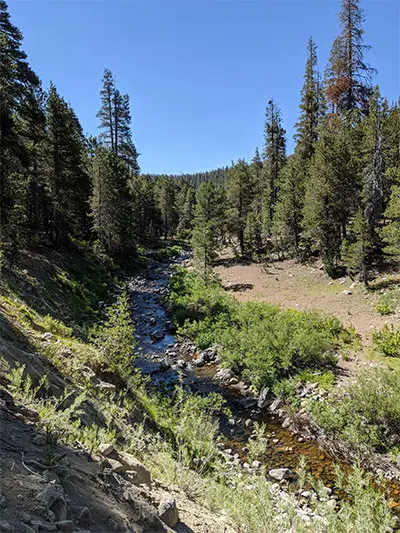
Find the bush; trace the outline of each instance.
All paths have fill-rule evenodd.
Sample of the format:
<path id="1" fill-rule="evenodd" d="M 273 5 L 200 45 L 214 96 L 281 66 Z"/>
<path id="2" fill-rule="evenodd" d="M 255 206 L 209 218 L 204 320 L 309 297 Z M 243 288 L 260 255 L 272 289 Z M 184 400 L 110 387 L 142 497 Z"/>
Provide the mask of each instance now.
<path id="1" fill-rule="evenodd" d="M 100 370 L 104 372 L 117 372 L 122 376 L 129 374 L 131 370 L 134 353 L 135 340 L 134 335 L 134 325 L 131 316 L 131 311 L 127 294 L 123 292 L 116 302 L 107 309 L 107 315 L 106 319 L 103 323 L 94 325 L 90 332 L 90 339 L 99 350 L 102 355 L 101 366 Z"/>
<path id="2" fill-rule="evenodd" d="M 235 372 L 243 374 L 257 388 L 271 386 L 279 380 L 292 376 L 300 370 L 318 368 L 336 364 L 336 351 L 340 344 L 352 339 L 351 333 L 347 333 L 335 317 L 324 317 L 315 312 L 301 312 L 293 310 L 283 310 L 278 306 L 265 303 L 239 303 L 226 293 L 215 280 L 204 281 L 194 273 L 178 269 L 172 279 L 167 303 L 172 316 L 181 325 L 179 332 L 189 337 L 202 349 L 215 344 L 221 345 L 220 356 Z"/>
<path id="3" fill-rule="evenodd" d="M 400 289 L 398 286 L 394 288 L 388 289 L 385 293 L 381 295 L 375 308 L 381 315 L 388 315 L 396 313 L 399 309 L 400 303 Z"/>
<path id="4" fill-rule="evenodd" d="M 386 356 L 393 357 L 400 357 L 400 330 L 394 328 L 393 325 L 390 326 L 386 325 L 379 331 L 373 333 L 373 341 L 376 346 L 381 353 Z"/>
<path id="5" fill-rule="evenodd" d="M 386 298 L 381 297 L 381 299 L 380 299 L 375 307 L 376 311 L 382 315 L 388 315 L 393 314 L 394 310 L 390 302 L 386 300 Z"/>
<path id="6" fill-rule="evenodd" d="M 348 386 L 344 392 L 336 391 L 326 402 L 314 402 L 310 403 L 310 409 L 317 424 L 324 428 L 331 436 L 346 442 L 353 448 L 361 451 L 373 447 L 383 447 L 387 450 L 400 443 L 400 372 L 387 369 L 373 369 L 360 374 L 356 382 Z"/>
<path id="7" fill-rule="evenodd" d="M 68 327 L 61 321 L 53 318 L 49 315 L 46 315 L 41 323 L 41 325 L 45 330 L 55 334 L 64 337 L 70 337 L 72 334 L 72 328 Z"/>

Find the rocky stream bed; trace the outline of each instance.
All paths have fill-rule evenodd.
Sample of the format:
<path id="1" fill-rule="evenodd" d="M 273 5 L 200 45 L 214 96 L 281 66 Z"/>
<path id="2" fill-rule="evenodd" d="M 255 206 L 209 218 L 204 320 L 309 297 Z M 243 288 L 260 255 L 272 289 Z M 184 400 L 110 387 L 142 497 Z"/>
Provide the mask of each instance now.
<path id="1" fill-rule="evenodd" d="M 306 424 L 295 424 L 278 400 L 273 400 L 267 390 L 256 396 L 249 386 L 229 370 L 221 367 L 215 349 L 210 348 L 201 352 L 188 340 L 178 340 L 174 335 L 175 327 L 168 318 L 163 302 L 163 296 L 168 292 L 168 285 L 174 263 L 189 264 L 188 258 L 184 256 L 170 263 L 151 263 L 146 274 L 137 276 L 130 281 L 129 286 L 136 321 L 137 365 L 143 373 L 150 376 L 153 384 L 168 391 L 180 381 L 193 392 L 206 395 L 215 392 L 223 396 L 232 414 L 231 419 L 221 414 L 219 430 L 225 438 L 218 451 L 224 460 L 249 471 L 264 467 L 270 480 L 278 481 L 295 479 L 300 457 L 304 456 L 307 471 L 325 484 L 327 495 L 334 501 L 343 497 L 342 493 L 334 488 L 335 465 L 339 465 L 344 471 L 350 471 L 351 465 L 339 460 L 327 451 L 323 450 Z M 255 436 L 254 422 L 266 424 L 266 451 L 261 461 L 250 461 L 247 456 L 247 441 Z M 300 393 L 305 398 L 321 399 L 326 392 L 318 389 L 316 384 L 307 384 Z M 391 480 L 390 485 L 394 507 L 399 505 L 400 486 L 398 482 Z M 301 418 L 304 413 L 304 408 L 296 416 Z M 310 496 L 307 490 L 305 496 Z"/>

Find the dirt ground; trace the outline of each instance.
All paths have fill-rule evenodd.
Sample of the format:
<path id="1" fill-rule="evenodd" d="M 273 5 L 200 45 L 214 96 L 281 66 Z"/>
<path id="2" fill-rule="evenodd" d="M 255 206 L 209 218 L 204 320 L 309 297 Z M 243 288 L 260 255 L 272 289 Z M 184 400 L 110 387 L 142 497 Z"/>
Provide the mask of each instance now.
<path id="1" fill-rule="evenodd" d="M 386 324 L 400 325 L 400 317 L 395 315 L 387 316 L 381 316 L 375 309 L 376 302 L 384 291 L 388 278 L 384 276 L 374 282 L 373 290 L 367 291 L 362 284 L 353 282 L 348 276 L 333 281 L 323 272 L 321 264 L 298 264 L 293 260 L 279 261 L 265 265 L 235 261 L 226 253 L 221 256 L 215 269 L 221 280 L 224 287 L 239 301 L 268 302 L 299 310 L 315 310 L 334 315 L 340 319 L 346 327 L 352 326 L 362 339 L 362 351 L 364 356 L 371 351 L 373 330 L 382 328 Z"/>

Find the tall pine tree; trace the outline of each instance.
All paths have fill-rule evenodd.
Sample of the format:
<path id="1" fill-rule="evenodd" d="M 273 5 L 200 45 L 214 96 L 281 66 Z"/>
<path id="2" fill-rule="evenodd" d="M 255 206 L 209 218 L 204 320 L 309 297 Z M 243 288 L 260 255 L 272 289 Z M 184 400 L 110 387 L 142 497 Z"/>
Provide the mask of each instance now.
<path id="1" fill-rule="evenodd" d="M 264 134 L 265 138 L 264 158 L 263 162 L 266 182 L 266 200 L 264 205 L 266 225 L 266 230 L 269 234 L 270 232 L 275 205 L 277 201 L 280 182 L 281 171 L 286 162 L 286 146 L 285 131 L 282 125 L 282 119 L 280 110 L 273 100 L 269 100 L 266 110 L 266 117 Z"/>
<path id="2" fill-rule="evenodd" d="M 371 76 L 374 70 L 365 63 L 364 56 L 369 47 L 363 44 L 364 31 L 363 26 L 365 19 L 363 11 L 359 5 L 359 0 L 342 0 L 339 18 L 341 29 L 340 35 L 336 38 L 333 44 L 326 74 L 326 91 L 328 100 L 331 104 L 333 111 L 340 113 L 358 108 L 367 111 L 370 92 L 370 84 Z"/>

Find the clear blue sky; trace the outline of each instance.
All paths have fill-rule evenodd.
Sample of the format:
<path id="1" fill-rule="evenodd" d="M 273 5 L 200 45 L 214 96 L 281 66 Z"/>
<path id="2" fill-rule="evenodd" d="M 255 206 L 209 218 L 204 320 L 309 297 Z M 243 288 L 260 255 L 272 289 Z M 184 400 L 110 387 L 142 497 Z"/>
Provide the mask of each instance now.
<path id="1" fill-rule="evenodd" d="M 256 146 L 262 147 L 265 104 L 272 96 L 281 107 L 288 138 L 288 150 L 292 149 L 293 126 L 298 116 L 299 97 L 306 56 L 306 42 L 310 35 L 317 42 L 321 69 L 325 66 L 331 44 L 338 32 L 337 14 L 340 4 L 339 0 L 209 0 L 8 0 L 12 21 L 25 33 L 24 48 L 34 69 L 42 79 L 45 87 L 52 81 L 77 112 L 85 133 L 96 134 L 101 79 L 104 68 L 108 67 L 114 72 L 120 91 L 130 93 L 133 118 L 132 126 L 143 172 L 183 173 L 212 169 L 243 157 L 250 160 Z M 400 0 L 361 1 L 367 17 L 365 42 L 373 47 L 366 60 L 379 71 L 376 79 L 384 95 L 391 101 L 399 97 L 399 50 Z"/>

